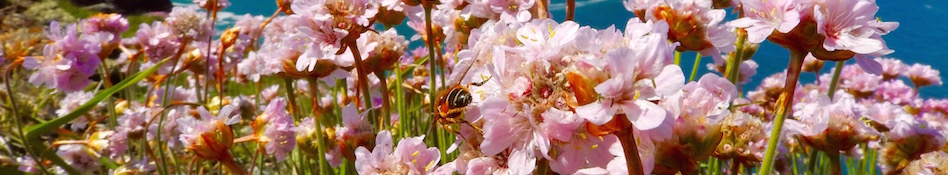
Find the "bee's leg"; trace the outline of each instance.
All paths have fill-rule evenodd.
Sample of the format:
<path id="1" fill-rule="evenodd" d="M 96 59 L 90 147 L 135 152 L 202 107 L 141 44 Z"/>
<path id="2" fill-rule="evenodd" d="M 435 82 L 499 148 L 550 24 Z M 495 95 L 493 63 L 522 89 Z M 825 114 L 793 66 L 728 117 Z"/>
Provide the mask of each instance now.
<path id="1" fill-rule="evenodd" d="M 440 125 L 441 121 L 440 122 L 440 117 L 433 120 L 431 126 L 429 126 L 429 127 L 425 133 L 427 134 L 424 134 L 430 136 L 434 130 L 436 128 Z"/>
<path id="2" fill-rule="evenodd" d="M 480 86 L 484 84 L 489 81 L 491 77 L 489 75 L 487 78 L 480 82 L 472 83 L 470 84 L 476 86 Z"/>
<path id="3" fill-rule="evenodd" d="M 484 134 L 483 130 L 480 128 L 474 125 L 466 120 L 461 119 L 462 123 L 466 124 L 470 126 L 478 132 L 478 133 L 483 134 Z"/>
<path id="4" fill-rule="evenodd" d="M 475 143 L 468 139 L 467 140 L 466 136 L 457 130 L 450 126 L 447 126 L 444 128 L 450 132 L 454 133 L 455 135 L 460 136 L 463 141 L 469 143 Z M 468 123 L 465 121 L 461 123 Z M 480 131 L 480 129 L 476 129 L 479 131 Z M 457 123 L 456 121 L 455 123 Z M 460 126 L 459 124 L 458 126 Z M 472 124 L 471 126 L 473 126 Z"/>

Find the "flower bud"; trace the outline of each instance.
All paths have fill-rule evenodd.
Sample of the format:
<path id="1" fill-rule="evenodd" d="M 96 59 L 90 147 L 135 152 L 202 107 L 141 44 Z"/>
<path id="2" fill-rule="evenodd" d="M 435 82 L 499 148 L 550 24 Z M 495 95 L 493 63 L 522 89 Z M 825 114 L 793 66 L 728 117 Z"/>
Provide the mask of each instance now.
<path id="1" fill-rule="evenodd" d="M 288 15 L 291 15 L 295 13 L 291 10 L 292 0 L 276 0 L 276 4 L 277 4 L 280 11 Z"/>
<path id="2" fill-rule="evenodd" d="M 240 33 L 240 32 L 239 28 L 233 27 L 226 30 L 221 34 L 220 39 L 223 48 L 228 48 L 234 44 L 238 38 Z"/>

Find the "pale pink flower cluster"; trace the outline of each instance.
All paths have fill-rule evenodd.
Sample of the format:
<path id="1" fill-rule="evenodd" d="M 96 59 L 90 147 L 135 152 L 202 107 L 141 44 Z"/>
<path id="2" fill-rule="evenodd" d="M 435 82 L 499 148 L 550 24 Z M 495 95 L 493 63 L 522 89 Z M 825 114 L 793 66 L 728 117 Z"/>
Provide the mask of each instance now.
<path id="1" fill-rule="evenodd" d="M 627 9 L 636 13 L 638 17 L 644 21 L 648 20 L 653 21 L 666 21 L 671 27 L 667 32 L 670 40 L 682 43 L 677 49 L 680 51 L 690 50 L 699 52 L 703 55 L 712 56 L 716 62 L 722 59 L 721 53 L 727 53 L 735 50 L 734 42 L 736 38 L 734 31 L 734 27 L 723 23 L 725 16 L 727 12 L 722 9 L 713 9 L 711 0 L 692 0 L 682 1 L 660 0 L 626 0 L 625 3 Z"/>
<path id="2" fill-rule="evenodd" d="M 364 147 L 358 147 L 355 151 L 356 158 L 355 163 L 358 174 L 428 174 L 437 170 L 439 162 L 441 158 L 440 151 L 434 147 L 427 147 L 423 141 L 424 136 L 414 137 L 407 137 L 400 140 L 397 146 L 393 148 L 392 134 L 388 131 L 383 131 L 377 134 L 375 141 L 375 146 L 371 151 Z"/>
<path id="3" fill-rule="evenodd" d="M 91 83 L 90 77 L 94 74 L 102 61 L 99 57 L 99 53 L 102 49 L 101 44 L 112 40 L 112 34 L 107 32 L 81 33 L 76 24 L 67 24 L 64 29 L 60 23 L 53 21 L 45 31 L 47 37 L 54 42 L 44 46 L 42 50 L 43 56 L 38 56 L 26 57 L 23 63 L 23 67 L 35 71 L 29 78 L 29 82 L 35 85 L 43 85 L 66 92 L 73 92 L 82 90 Z"/>

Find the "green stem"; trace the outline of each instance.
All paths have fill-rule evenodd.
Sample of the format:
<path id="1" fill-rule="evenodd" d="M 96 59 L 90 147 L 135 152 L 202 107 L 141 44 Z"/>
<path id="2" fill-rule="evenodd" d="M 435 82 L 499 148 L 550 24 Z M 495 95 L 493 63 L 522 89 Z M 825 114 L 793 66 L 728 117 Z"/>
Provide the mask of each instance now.
<path id="1" fill-rule="evenodd" d="M 296 101 L 296 97 L 295 90 L 293 87 L 293 80 L 289 79 L 290 78 L 285 78 L 284 80 L 285 86 L 284 86 L 289 104 L 290 109 L 293 114 L 294 118 L 295 121 L 299 121 L 301 120 L 300 109 L 297 104 Z"/>
<path id="2" fill-rule="evenodd" d="M 796 85 L 801 71 L 803 62 L 806 52 L 801 49 L 790 49 L 790 61 L 788 65 L 787 76 L 783 92 L 777 102 L 778 108 L 776 111 L 776 116 L 774 119 L 774 126 L 770 136 L 765 156 L 758 174 L 763 175 L 768 175 L 772 172 L 776 155 L 777 146 L 780 142 L 780 137 L 784 121 L 787 115 L 792 115 L 792 102 Z"/>
<path id="3" fill-rule="evenodd" d="M 812 150 L 810 153 L 807 163 L 808 167 L 807 168 L 806 175 L 811 175 L 815 174 L 815 168 L 818 163 L 817 162 L 819 157 L 819 151 L 815 150 Z"/>
<path id="4" fill-rule="evenodd" d="M 798 163 L 797 154 L 790 154 L 788 158 L 791 160 L 791 170 L 792 174 L 800 174 L 798 168 Z"/>
<path id="5" fill-rule="evenodd" d="M 743 60 L 743 54 L 744 44 L 746 40 L 747 36 L 746 32 L 742 29 L 738 29 L 736 32 L 738 36 L 736 43 L 735 42 L 736 48 L 735 53 L 730 55 L 728 61 L 728 65 L 727 65 L 725 74 L 728 80 L 729 80 L 736 85 L 738 84 L 738 74 L 740 65 Z"/>
<path id="6" fill-rule="evenodd" d="M 688 80 L 690 81 L 694 81 L 694 78 L 698 70 L 699 65 L 701 60 L 701 54 L 699 53 L 698 52 L 694 62 L 690 76 Z M 677 52 L 676 53 L 677 55 Z"/>
<path id="7" fill-rule="evenodd" d="M 12 68 L 7 71 L 4 83 L 6 87 L 7 97 L 7 102 L 9 103 L 12 110 L 12 114 L 11 116 L 14 120 L 17 130 L 18 130 L 17 135 L 27 151 L 27 155 L 33 158 L 35 165 L 39 166 L 42 174 L 47 174 L 46 168 L 43 163 L 43 157 L 39 156 L 33 155 L 34 151 L 30 145 L 30 139 L 25 136 L 22 124 L 20 120 L 19 110 L 17 102 L 15 95 L 12 91 L 12 88 L 10 84 L 13 80 L 12 78 L 13 70 Z"/>
<path id="8" fill-rule="evenodd" d="M 401 75 L 401 69 L 400 65 L 396 65 L 395 70 L 395 82 L 393 86 L 395 93 L 396 107 L 397 113 L 399 117 L 399 132 L 402 137 L 407 136 L 409 132 L 407 122 L 408 119 L 404 109 L 405 103 L 404 98 L 403 89 L 401 85 L 402 84 Z"/>
<path id="9" fill-rule="evenodd" d="M 836 66 L 834 70 L 833 76 L 831 81 L 829 87 L 828 95 L 830 99 L 833 99 L 836 91 L 838 87 L 838 83 L 841 71 L 843 67 L 844 63 L 844 61 L 836 61 Z"/>
<path id="10" fill-rule="evenodd" d="M 866 159 L 868 159 L 868 163 L 866 163 L 868 169 L 867 170 L 869 175 L 875 175 L 876 173 L 876 169 L 877 151 L 874 149 L 869 149 L 868 153 L 869 157 Z"/>
<path id="11" fill-rule="evenodd" d="M 428 55 L 429 73 L 429 98 L 430 110 L 432 110 L 432 114 L 435 114 L 436 105 L 435 107 L 437 89 L 436 86 L 436 62 L 434 57 L 435 55 L 435 42 L 434 35 L 431 22 L 431 13 L 433 6 L 429 1 L 423 1 L 424 5 L 425 18 L 426 32 L 428 40 L 427 45 L 429 53 Z"/>
<path id="12" fill-rule="evenodd" d="M 676 52 L 675 50 L 674 55 L 675 58 L 673 63 L 680 66 L 681 58 L 681 52 L 677 51 Z"/>

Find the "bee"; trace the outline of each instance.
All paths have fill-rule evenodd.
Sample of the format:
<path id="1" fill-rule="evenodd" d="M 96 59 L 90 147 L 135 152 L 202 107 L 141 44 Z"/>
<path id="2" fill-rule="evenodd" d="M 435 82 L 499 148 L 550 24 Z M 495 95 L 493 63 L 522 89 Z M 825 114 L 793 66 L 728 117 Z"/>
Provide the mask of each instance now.
<path id="1" fill-rule="evenodd" d="M 887 127 L 883 124 L 864 116 L 860 118 L 860 121 L 864 122 L 867 125 L 875 129 L 880 132 L 887 132 L 891 130 L 891 129 Z"/>
<path id="2" fill-rule="evenodd" d="M 475 62 L 476 54 L 470 59 L 461 60 L 457 63 L 458 67 L 463 69 L 457 74 L 455 74 L 449 83 L 450 87 L 440 92 L 438 96 L 433 110 L 435 122 L 450 132 L 460 135 L 458 131 L 449 126 L 456 124 L 467 124 L 479 132 L 484 133 L 481 129 L 473 125 L 463 118 L 462 117 L 467 108 L 472 102 L 473 97 L 468 88 L 470 86 L 480 86 L 486 83 L 491 77 L 486 77 L 483 81 L 466 85 L 461 85 L 460 83 Z"/>

